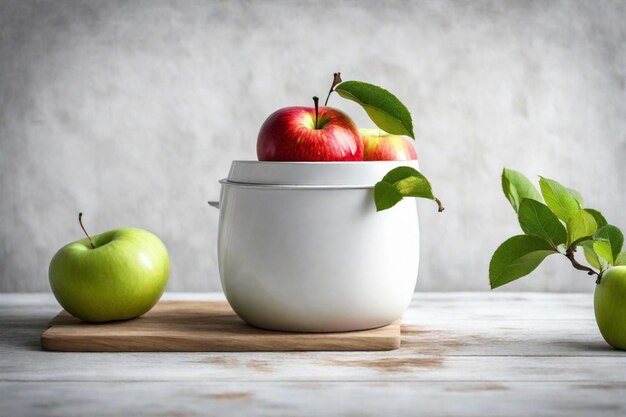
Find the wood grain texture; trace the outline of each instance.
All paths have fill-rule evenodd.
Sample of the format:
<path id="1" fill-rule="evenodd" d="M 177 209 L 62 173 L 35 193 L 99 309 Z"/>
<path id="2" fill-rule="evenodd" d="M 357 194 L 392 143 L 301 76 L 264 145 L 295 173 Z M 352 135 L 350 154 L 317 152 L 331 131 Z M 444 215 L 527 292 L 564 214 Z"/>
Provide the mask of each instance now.
<path id="1" fill-rule="evenodd" d="M 251 326 L 239 319 L 225 301 L 160 301 L 148 314 L 133 320 L 96 324 L 92 324 L 81 321 L 64 312 L 55 317 L 41 337 L 41 345 L 44 350 L 72 352 L 204 352 L 217 351 L 221 352 L 272 351 L 373 351 L 397 349 L 400 345 L 400 323 L 394 323 L 384 327 L 362 331 L 334 333 L 294 333 L 263 330 Z"/>
<path id="2" fill-rule="evenodd" d="M 560 383 L 503 381 L 499 382 L 366 382 L 359 383 L 341 382 L 226 382 L 198 381 L 194 382 L 129 382 L 101 383 L 57 382 L 52 384 L 41 382 L 9 383 L 0 382 L 0 404 L 4 405 L 4 416 L 18 417 L 59 416 L 67 417 L 102 416 L 124 416 L 187 417 L 214 416 L 247 417 L 253 416 L 378 417 L 426 416 L 433 417 L 467 416 L 472 417 L 498 416 L 502 417 L 561 416 L 567 417 L 578 416 L 590 417 L 609 416 L 623 417 L 626 413 L 626 384 L 564 382 Z"/>
<path id="3" fill-rule="evenodd" d="M 556 417 L 623 416 L 626 412 L 626 352 L 611 349 L 601 338 L 593 317 L 593 294 L 490 293 L 417 293 L 403 318 L 402 343 L 398 350 L 375 352 L 149 352 L 101 353 L 50 352 L 40 350 L 39 337 L 59 308 L 50 294 L 0 294 L 0 416 L 130 416 L 196 416 L 209 415 L 248 416 L 416 416 L 552 416 Z M 201 301 L 224 299 L 222 294 L 166 294 L 165 299 Z"/>

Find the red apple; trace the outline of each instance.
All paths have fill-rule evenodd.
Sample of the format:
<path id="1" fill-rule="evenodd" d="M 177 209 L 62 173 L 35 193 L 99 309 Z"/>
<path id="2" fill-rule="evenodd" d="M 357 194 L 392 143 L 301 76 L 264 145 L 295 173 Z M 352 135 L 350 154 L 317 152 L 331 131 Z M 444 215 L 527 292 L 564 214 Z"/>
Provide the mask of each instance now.
<path id="1" fill-rule="evenodd" d="M 364 160 L 369 161 L 392 160 L 417 160 L 417 153 L 410 140 L 403 136 L 392 135 L 378 129 L 359 129 L 364 145 Z"/>
<path id="2" fill-rule="evenodd" d="M 289 107 L 278 110 L 269 116 L 260 129 L 257 141 L 257 153 L 259 161 L 363 161 L 363 142 L 353 121 L 342 111 L 328 107 L 318 108 L 316 120 L 316 108 L 310 107 Z"/>

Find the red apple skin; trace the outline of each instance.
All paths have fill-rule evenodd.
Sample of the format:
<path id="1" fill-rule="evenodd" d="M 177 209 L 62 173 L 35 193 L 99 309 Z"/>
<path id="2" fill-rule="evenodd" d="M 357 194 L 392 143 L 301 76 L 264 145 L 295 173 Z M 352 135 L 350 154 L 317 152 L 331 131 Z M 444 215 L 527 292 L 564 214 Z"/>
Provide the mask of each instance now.
<path id="1" fill-rule="evenodd" d="M 376 129 L 359 129 L 364 145 L 364 161 L 371 161 L 396 160 L 417 160 L 418 158 L 416 151 L 410 140 L 403 136 L 391 135 Z"/>
<path id="2" fill-rule="evenodd" d="M 291 107 L 278 110 L 269 116 L 260 129 L 257 141 L 257 156 L 260 161 L 363 161 L 363 142 L 354 122 L 342 111 L 328 107 L 320 107 L 318 114 L 318 128 L 315 130 L 315 109 L 308 107 Z"/>

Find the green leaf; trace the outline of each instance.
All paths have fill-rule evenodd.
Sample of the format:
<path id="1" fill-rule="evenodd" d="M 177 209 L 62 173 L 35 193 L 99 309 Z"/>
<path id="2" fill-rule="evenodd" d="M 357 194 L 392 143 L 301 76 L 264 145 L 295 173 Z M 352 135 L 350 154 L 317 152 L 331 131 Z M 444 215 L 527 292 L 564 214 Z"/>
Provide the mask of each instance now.
<path id="1" fill-rule="evenodd" d="M 489 272 L 490 284 L 492 289 L 499 287 L 526 275 L 533 271 L 547 256 L 558 252 L 552 248 L 548 242 L 541 238 L 529 235 L 519 235 L 510 238 L 497 248 L 492 257 L 489 267 Z"/>
<path id="2" fill-rule="evenodd" d="M 589 208 L 585 208 L 584 210 L 593 216 L 596 222 L 598 229 L 608 224 L 607 220 L 604 217 L 600 212 L 594 209 Z"/>
<path id="3" fill-rule="evenodd" d="M 615 265 L 626 265 L 626 251 L 622 251 L 617 257 L 616 262 L 615 260 Z"/>
<path id="4" fill-rule="evenodd" d="M 612 265 L 614 261 L 612 253 L 611 245 L 608 241 L 604 240 L 594 240 L 593 243 L 593 249 L 596 254 L 607 262 Z"/>
<path id="5" fill-rule="evenodd" d="M 382 181 L 388 182 L 394 184 L 412 175 L 421 175 L 417 169 L 407 166 L 401 166 L 395 168 L 391 170 L 383 177 Z"/>
<path id="6" fill-rule="evenodd" d="M 385 210 L 392 207 L 400 201 L 401 201 L 403 197 L 401 193 L 391 184 L 385 181 L 381 181 L 375 184 L 374 191 L 376 210 L 379 211 Z"/>
<path id="7" fill-rule="evenodd" d="M 523 199 L 531 199 L 541 202 L 542 199 L 539 193 L 532 183 L 520 172 L 508 168 L 504 168 L 502 174 L 502 188 L 505 195 L 516 212 L 517 212 Z"/>
<path id="8" fill-rule="evenodd" d="M 413 127 L 411 115 L 409 111 L 400 101 L 397 97 L 388 91 L 380 87 L 367 83 L 356 81 L 346 81 L 338 85 L 334 90 L 342 97 L 351 100 L 361 105 L 365 110 L 373 122 L 381 129 L 391 134 L 402 135 L 407 135 L 414 139 Z"/>
<path id="9" fill-rule="evenodd" d="M 606 267 L 606 262 L 601 258 L 597 255 L 593 248 L 593 241 L 586 241 L 581 244 L 582 248 L 583 246 L 584 255 L 589 265 L 597 269 L 602 270 Z"/>
<path id="10" fill-rule="evenodd" d="M 624 237 L 621 231 L 616 226 L 610 225 L 606 225 L 598 230 L 593 237 L 594 240 L 593 245 L 594 250 L 598 255 L 606 260 L 610 265 L 615 265 L 622 248 L 624 241 Z"/>
<path id="11" fill-rule="evenodd" d="M 395 185 L 396 189 L 404 196 L 417 197 L 429 199 L 434 200 L 435 198 L 432 193 L 432 189 L 430 184 L 426 178 L 420 174 L 419 175 L 411 176 L 407 178 L 397 182 Z"/>
<path id="12" fill-rule="evenodd" d="M 566 224 L 568 235 L 568 246 L 579 243 L 584 240 L 591 239 L 594 234 L 597 230 L 597 224 L 593 216 L 585 210 L 580 210 L 567 220 Z"/>
<path id="13" fill-rule="evenodd" d="M 554 249 L 559 245 L 566 243 L 567 237 L 566 229 L 553 212 L 544 204 L 535 200 L 524 198 L 520 204 L 518 214 L 518 219 L 521 227 L 524 232 L 529 235 L 533 235 L 547 240 Z"/>
<path id="14" fill-rule="evenodd" d="M 540 186 L 541 192 L 546 203 L 551 210 L 556 214 L 558 218 L 566 222 L 573 215 L 578 212 L 582 208 L 576 199 L 567 188 L 555 181 L 547 178 L 540 177 Z"/>
<path id="15" fill-rule="evenodd" d="M 567 189 L 572 196 L 578 203 L 581 208 L 584 206 L 583 199 L 582 195 L 577 191 L 571 188 L 567 188 Z"/>
<path id="16" fill-rule="evenodd" d="M 431 185 L 424 175 L 412 167 L 402 166 L 393 169 L 386 174 L 381 181 L 376 184 L 374 188 L 374 193 L 375 203 L 378 211 L 384 210 L 394 206 L 404 197 L 417 197 L 436 200 L 433 194 Z"/>
<path id="17" fill-rule="evenodd" d="M 434 196 L 432 193 L 432 188 L 428 180 L 417 170 L 411 167 L 405 166 L 401 166 L 392 170 L 386 174 L 382 181 L 383 181 L 393 184 L 398 191 L 404 196 L 419 197 L 434 200 Z"/>

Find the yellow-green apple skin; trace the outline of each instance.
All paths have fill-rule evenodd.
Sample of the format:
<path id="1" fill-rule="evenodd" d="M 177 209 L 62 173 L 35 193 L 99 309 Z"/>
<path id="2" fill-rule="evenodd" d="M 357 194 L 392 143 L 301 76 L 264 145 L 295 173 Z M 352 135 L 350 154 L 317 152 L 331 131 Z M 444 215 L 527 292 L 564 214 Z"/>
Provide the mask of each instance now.
<path id="1" fill-rule="evenodd" d="M 416 150 L 410 140 L 403 136 L 392 135 L 378 129 L 362 128 L 358 130 L 364 143 L 363 160 L 368 161 L 395 160 L 417 160 L 418 158 Z"/>
<path id="2" fill-rule="evenodd" d="M 158 237 L 148 231 L 136 228 L 119 228 L 92 237 L 96 249 L 91 247 L 88 238 L 64 246 L 54 255 L 49 267 L 49 280 L 53 294 L 64 309 L 77 318 L 91 322 L 101 322 L 131 319 L 142 315 L 150 310 L 160 298 L 168 281 L 170 265 L 166 247 Z"/>
<path id="3" fill-rule="evenodd" d="M 594 298 L 594 306 L 596 321 L 603 337 L 608 344 L 617 349 L 626 350 L 626 266 L 616 266 L 610 268 L 603 273 L 601 281 L 596 287 Z"/>

